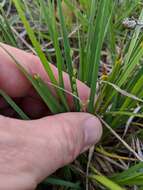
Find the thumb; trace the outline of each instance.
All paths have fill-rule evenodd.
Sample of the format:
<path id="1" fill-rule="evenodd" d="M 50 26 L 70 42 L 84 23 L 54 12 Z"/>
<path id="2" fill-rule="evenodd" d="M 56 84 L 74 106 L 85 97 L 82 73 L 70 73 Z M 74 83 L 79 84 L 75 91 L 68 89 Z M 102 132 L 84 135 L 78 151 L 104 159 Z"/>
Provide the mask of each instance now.
<path id="1" fill-rule="evenodd" d="M 52 116 L 51 116 L 38 120 L 32 121 L 28 121 L 28 125 L 33 126 L 32 129 L 34 137 L 39 137 L 37 138 L 42 139 L 42 144 L 38 150 L 39 154 L 38 163 L 39 167 L 38 172 L 38 182 L 39 182 L 59 168 L 71 162 L 82 152 L 88 149 L 91 145 L 95 144 L 100 140 L 102 133 L 102 127 L 100 121 L 94 116 L 90 114 L 86 113 L 64 113 Z M 34 126 L 34 131 L 33 129 Z"/>

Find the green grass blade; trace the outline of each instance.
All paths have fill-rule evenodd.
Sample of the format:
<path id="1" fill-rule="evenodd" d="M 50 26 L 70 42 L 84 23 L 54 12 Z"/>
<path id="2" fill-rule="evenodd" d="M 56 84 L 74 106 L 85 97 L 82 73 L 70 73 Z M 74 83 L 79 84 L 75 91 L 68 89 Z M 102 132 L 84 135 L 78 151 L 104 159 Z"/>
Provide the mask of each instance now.
<path id="1" fill-rule="evenodd" d="M 101 51 L 104 40 L 109 24 L 110 19 L 111 19 L 113 8 L 113 4 L 112 0 L 110 0 L 110 2 L 106 0 L 101 0 L 103 1 L 100 1 L 98 12 L 96 19 L 96 28 L 94 34 L 94 38 L 93 43 L 91 47 L 91 59 L 89 63 L 88 63 L 89 65 L 87 69 L 88 71 L 88 77 L 87 81 L 91 88 L 90 99 L 88 107 L 88 111 L 92 113 L 94 112 L 94 102 L 96 91 L 96 86 L 98 75 L 98 73 L 100 62 Z"/>
<path id="2" fill-rule="evenodd" d="M 122 115 L 127 116 L 132 116 L 136 117 L 143 118 L 143 114 L 137 114 L 132 112 L 124 111 L 110 111 L 104 114 L 106 115 L 110 115 L 110 114 L 114 116 Z M 119 120 L 119 119 L 120 118 L 116 119 Z M 114 122 L 115 122 L 115 121 L 114 120 Z"/>
<path id="3" fill-rule="evenodd" d="M 110 190 L 125 190 L 125 189 L 121 187 L 113 181 L 104 176 L 100 175 L 94 175 L 90 176 L 92 179 L 98 182 L 104 186 L 105 187 L 109 189 Z"/>
<path id="4" fill-rule="evenodd" d="M 63 67 L 64 61 L 62 55 L 62 51 L 61 53 L 58 37 L 59 37 L 58 34 L 58 28 L 57 30 L 55 15 L 54 8 L 49 0 L 48 4 L 45 3 L 47 2 L 42 1 L 40 1 L 41 7 L 43 12 L 45 23 L 47 24 L 51 39 L 53 42 L 56 54 L 56 61 L 58 70 L 59 82 L 59 86 L 64 89 L 63 72 Z M 67 102 L 66 99 L 65 95 L 63 92 L 62 101 L 67 111 L 69 111 L 69 107 Z"/>
<path id="5" fill-rule="evenodd" d="M 91 49 L 93 42 L 95 27 L 95 19 L 97 8 L 97 2 L 98 4 L 97 0 L 92 0 L 91 6 L 90 9 L 90 14 L 89 23 L 88 30 L 87 43 L 86 45 L 87 57 L 86 70 L 85 68 L 86 74 L 86 80 L 87 80 L 89 76 L 88 75 L 89 73 L 88 72 L 91 59 L 91 53 L 92 53 Z"/>
<path id="6" fill-rule="evenodd" d="M 5 42 L 7 42 L 7 43 L 12 45 L 16 47 L 17 46 L 17 42 L 12 30 L 9 22 L 5 15 L 4 10 L 0 7 L 1 16 L 0 17 L 0 30 L 2 30 L 3 35 L 4 33 Z"/>
<path id="7" fill-rule="evenodd" d="M 134 51 L 133 50 L 128 63 L 124 69 L 123 71 L 122 69 L 122 73 L 118 72 L 118 79 L 116 83 L 120 88 L 123 84 L 125 84 L 127 80 L 131 75 L 134 71 L 135 68 L 141 59 L 143 55 L 143 45 L 142 41 L 138 40 L 139 41 L 135 43 L 139 45 L 135 47 L 137 48 Z M 113 98 L 116 93 L 114 90 L 110 95 L 110 97 L 108 97 L 108 99 L 104 105 L 103 110 L 107 110 L 106 109 L 109 105 Z M 140 19 L 142 20 L 143 18 L 142 11 L 141 14 Z M 138 33 L 138 28 L 136 29 L 137 31 Z M 131 43 L 132 45 L 132 41 L 131 39 Z M 127 50 L 130 51 L 132 50 Z"/>
<path id="8" fill-rule="evenodd" d="M 47 86 L 48 85 L 44 83 L 41 78 L 37 75 L 34 76 L 35 79 L 38 83 L 41 93 L 42 94 L 44 95 L 43 100 L 45 99 L 46 100 L 45 102 L 51 110 L 53 113 L 57 113 L 64 112 L 64 108 L 63 110 L 62 108 L 58 101 L 54 98 L 53 99 L 53 95 L 49 90 Z"/>
<path id="9" fill-rule="evenodd" d="M 141 31 L 141 27 L 139 26 L 137 26 L 133 35 L 132 38 L 128 51 L 127 56 L 126 54 L 124 68 L 127 69 L 125 68 L 129 66 L 129 61 L 132 56 L 132 54 L 135 48 L 139 35 Z M 139 15 L 139 20 L 142 20 L 143 18 L 143 11 L 142 9 L 140 16 Z"/>
<path id="10" fill-rule="evenodd" d="M 61 0 L 59 0 L 57 1 L 59 16 L 61 27 L 62 34 L 63 38 L 64 50 L 65 54 L 66 64 L 68 72 L 70 78 L 70 82 L 73 95 L 74 93 L 77 97 L 78 96 L 78 92 L 77 88 L 76 79 L 74 76 L 74 72 L 72 64 L 72 60 L 70 52 L 70 46 L 67 33 L 66 26 L 64 18 L 62 11 Z M 80 104 L 78 100 L 74 98 L 74 104 L 77 111 L 80 111 Z"/>
<path id="11" fill-rule="evenodd" d="M 143 185 L 143 163 L 141 162 L 140 162 L 136 164 L 125 171 L 122 172 L 117 174 L 113 175 L 114 176 L 110 178 L 120 184 L 127 185 Z"/>
<path id="12" fill-rule="evenodd" d="M 35 36 L 34 32 L 30 26 L 30 25 L 25 16 L 24 12 L 21 7 L 21 2 L 18 0 L 13 0 L 14 3 L 16 7 L 20 17 L 24 25 L 26 30 L 33 45 L 34 46 L 39 57 L 40 58 L 43 65 L 50 78 L 51 82 L 55 83 L 53 84 L 57 84 L 57 83 L 52 70 L 50 66 L 50 64 L 47 60 L 44 54 L 41 49 L 40 45 Z"/>
<path id="13" fill-rule="evenodd" d="M 14 109 L 16 113 L 24 120 L 29 120 L 30 119 L 22 110 L 8 95 L 2 90 L 0 88 L 0 94 L 8 103 L 13 109 L 13 111 Z"/>
<path id="14" fill-rule="evenodd" d="M 79 190 L 81 189 L 79 185 L 79 184 L 74 183 L 59 179 L 55 178 L 50 178 L 50 177 L 44 181 L 44 184 L 49 184 L 65 187 Z"/>

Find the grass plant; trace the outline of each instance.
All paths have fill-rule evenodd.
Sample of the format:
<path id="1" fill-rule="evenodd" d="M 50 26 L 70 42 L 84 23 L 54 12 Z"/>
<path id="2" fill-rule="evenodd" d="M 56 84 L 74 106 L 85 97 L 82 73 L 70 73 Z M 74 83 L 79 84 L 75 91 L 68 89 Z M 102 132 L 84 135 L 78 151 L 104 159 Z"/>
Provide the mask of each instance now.
<path id="1" fill-rule="evenodd" d="M 143 22 L 143 4 L 141 0 L 126 0 L 122 1 L 104 0 L 58 0 L 54 1 L 36 0 L 31 1 L 9 0 L 3 0 L 0 6 L 1 15 L 0 18 L 0 41 L 7 43 L 16 47 L 33 51 L 40 59 L 53 87 L 55 87 L 57 98 L 54 97 L 50 89 L 41 79 L 37 74 L 33 77 L 28 73 L 12 55 L 3 48 L 15 62 L 20 70 L 21 70 L 37 91 L 45 103 L 53 114 L 71 111 L 65 94 L 69 93 L 73 95 L 74 111 L 83 111 L 83 105 L 78 96 L 77 84 L 77 79 L 88 85 L 91 90 L 87 105 L 86 111 L 94 114 L 99 117 L 105 127 L 103 138 L 98 146 L 95 148 L 91 161 L 85 152 L 75 163 L 68 166 L 61 171 L 62 174 L 60 179 L 54 175 L 38 186 L 37 190 L 43 190 L 48 187 L 61 190 L 86 189 L 92 190 L 96 189 L 125 190 L 143 190 L 143 100 L 143 26 L 137 24 L 133 30 L 123 27 L 122 22 L 125 18 L 129 17 Z M 22 119 L 29 119 L 7 94 L 0 89 L 0 95 L 4 97 L 13 109 L 20 115 Z M 69 76 L 71 88 L 71 92 L 67 92 L 64 88 L 63 71 L 67 72 Z M 51 68 L 51 62 L 57 66 L 59 77 L 56 79 Z M 89 162 L 89 174 L 87 177 L 86 168 Z"/>

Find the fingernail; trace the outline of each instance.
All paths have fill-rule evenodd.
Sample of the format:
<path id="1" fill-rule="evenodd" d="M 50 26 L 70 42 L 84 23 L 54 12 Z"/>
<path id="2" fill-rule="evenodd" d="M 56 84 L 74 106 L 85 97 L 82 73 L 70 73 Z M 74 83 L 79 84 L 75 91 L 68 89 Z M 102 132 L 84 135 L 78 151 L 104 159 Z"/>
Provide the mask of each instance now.
<path id="1" fill-rule="evenodd" d="M 85 149 L 97 143 L 100 139 L 102 135 L 102 126 L 100 121 L 96 117 L 92 117 L 88 119 L 84 122 L 84 127 L 83 125 L 84 131 L 84 137 L 85 135 L 84 144 L 85 142 L 84 146 L 85 148 L 83 149 Z"/>

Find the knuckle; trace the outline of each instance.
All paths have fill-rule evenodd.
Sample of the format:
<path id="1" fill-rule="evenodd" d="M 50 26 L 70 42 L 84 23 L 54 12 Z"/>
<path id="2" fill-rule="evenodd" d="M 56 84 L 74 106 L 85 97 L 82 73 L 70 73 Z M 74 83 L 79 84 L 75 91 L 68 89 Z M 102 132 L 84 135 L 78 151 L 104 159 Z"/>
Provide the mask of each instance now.
<path id="1" fill-rule="evenodd" d="M 68 163 L 72 161 L 76 158 L 77 155 L 80 151 L 81 144 L 77 141 L 79 140 L 78 137 L 78 133 L 77 129 L 73 126 L 72 125 L 68 120 L 64 120 L 66 121 L 62 122 L 62 128 L 61 133 L 62 131 L 61 137 L 62 137 L 64 141 L 63 141 L 65 149 L 65 155 L 63 155 L 64 157 L 63 161 L 64 163 Z"/>

